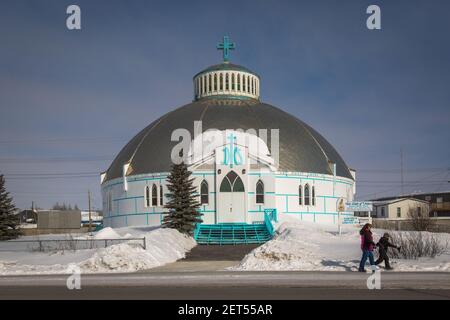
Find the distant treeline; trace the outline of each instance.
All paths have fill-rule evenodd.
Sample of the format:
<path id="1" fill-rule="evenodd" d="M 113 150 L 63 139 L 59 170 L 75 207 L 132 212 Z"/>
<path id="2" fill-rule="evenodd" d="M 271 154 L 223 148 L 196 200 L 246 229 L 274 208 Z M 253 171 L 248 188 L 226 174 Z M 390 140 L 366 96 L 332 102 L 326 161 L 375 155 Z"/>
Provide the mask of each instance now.
<path id="1" fill-rule="evenodd" d="M 65 211 L 70 210 L 80 210 L 77 204 L 75 204 L 72 208 L 72 205 L 70 204 L 66 204 L 65 202 L 61 204 L 57 203 L 53 205 L 52 209 L 55 210 Z"/>

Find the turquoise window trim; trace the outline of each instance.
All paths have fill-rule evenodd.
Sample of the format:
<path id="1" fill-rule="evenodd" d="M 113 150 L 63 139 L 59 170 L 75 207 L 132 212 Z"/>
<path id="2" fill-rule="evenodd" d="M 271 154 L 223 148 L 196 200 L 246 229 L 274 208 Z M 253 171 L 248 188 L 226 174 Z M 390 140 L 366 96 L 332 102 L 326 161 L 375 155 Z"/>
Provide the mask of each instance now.
<path id="1" fill-rule="evenodd" d="M 120 217 L 133 216 L 147 215 L 147 224 L 148 222 L 148 216 L 151 215 L 165 215 L 169 213 L 167 212 L 163 212 L 157 211 L 159 212 L 153 211 L 155 212 L 141 212 L 125 214 L 119 214 L 111 216 L 105 216 L 104 219 L 116 218 Z M 214 210 L 199 210 L 199 212 L 204 213 L 213 213 L 216 211 Z"/>
<path id="2" fill-rule="evenodd" d="M 271 176 L 275 175 L 275 173 L 259 172 L 249 172 L 248 175 L 261 177 L 263 175 L 267 176 Z"/>
<path id="3" fill-rule="evenodd" d="M 287 212 L 283 212 L 281 213 L 290 214 L 310 214 L 327 215 L 333 215 L 337 216 L 338 214 L 338 212 L 316 212 L 310 211 L 312 212 L 304 211 L 291 211 Z M 341 213 L 341 215 L 349 216 L 353 216 L 353 214 L 351 213 Z"/>
<path id="4" fill-rule="evenodd" d="M 194 176 L 202 176 L 211 175 L 215 175 L 215 174 L 214 170 L 213 172 L 195 172 L 191 174 Z"/>
<path id="5" fill-rule="evenodd" d="M 316 195 L 316 199 L 318 197 L 326 199 L 328 198 L 335 199 L 337 199 L 341 197 L 333 196 L 322 196 Z"/>
<path id="6" fill-rule="evenodd" d="M 275 195 L 275 192 L 264 192 L 264 195 Z M 246 192 L 250 195 L 254 195 L 256 193 L 252 191 L 248 191 L 250 192 Z"/>
<path id="7" fill-rule="evenodd" d="M 144 196 L 135 196 L 133 197 L 128 197 L 113 199 L 113 201 L 119 201 L 130 200 L 135 199 L 144 198 Z"/>
<path id="8" fill-rule="evenodd" d="M 142 174 L 141 174 L 137 176 L 138 177 L 134 176 L 127 177 L 127 181 L 128 183 L 132 182 L 143 181 L 160 180 L 158 181 L 166 180 L 169 173 L 161 173 L 161 175 L 153 177 L 141 177 L 146 175 Z M 123 184 L 123 178 L 116 178 L 114 179 L 109 181 L 103 185 L 102 183 L 102 189 L 107 189 L 113 186 Z"/>
<path id="9" fill-rule="evenodd" d="M 275 178 L 280 179 L 298 179 L 316 181 L 322 181 L 339 183 L 349 185 L 353 185 L 353 183 L 352 183 L 337 179 L 334 181 L 333 179 L 319 178 L 302 177 L 298 176 L 284 176 L 276 175 Z"/>

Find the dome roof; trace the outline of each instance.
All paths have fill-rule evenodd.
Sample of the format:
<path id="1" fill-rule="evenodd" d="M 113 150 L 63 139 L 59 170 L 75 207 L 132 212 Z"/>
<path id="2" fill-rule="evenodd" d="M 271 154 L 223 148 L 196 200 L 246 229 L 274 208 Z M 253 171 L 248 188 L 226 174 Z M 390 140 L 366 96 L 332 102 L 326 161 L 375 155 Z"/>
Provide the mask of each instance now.
<path id="1" fill-rule="evenodd" d="M 154 173 L 170 171 L 172 148 L 179 143 L 170 141 L 172 132 L 179 128 L 186 128 L 193 137 L 194 121 L 202 121 L 203 131 L 214 128 L 219 130 L 232 129 L 279 129 L 279 171 L 306 172 L 325 174 L 332 174 L 329 162 L 336 163 L 337 176 L 353 179 L 349 169 L 342 158 L 327 140 L 315 130 L 297 118 L 275 107 L 256 100 L 242 100 L 219 98 L 197 100 L 168 113 L 153 122 L 135 136 L 119 153 L 107 171 L 105 181 L 121 177 L 123 165 L 129 162 L 132 169 L 129 175 Z"/>
<path id="2" fill-rule="evenodd" d="M 194 77 L 194 78 L 203 73 L 205 73 L 215 71 L 240 71 L 252 74 L 256 76 L 258 76 L 259 75 L 252 71 L 247 68 L 240 65 L 234 64 L 228 62 L 224 62 L 222 63 L 210 66 L 207 68 L 197 73 Z"/>

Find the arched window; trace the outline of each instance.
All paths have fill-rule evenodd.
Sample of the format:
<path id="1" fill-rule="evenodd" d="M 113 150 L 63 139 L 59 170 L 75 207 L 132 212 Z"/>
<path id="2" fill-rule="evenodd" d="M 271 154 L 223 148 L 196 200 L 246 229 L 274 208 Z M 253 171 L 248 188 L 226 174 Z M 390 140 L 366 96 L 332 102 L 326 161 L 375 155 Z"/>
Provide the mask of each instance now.
<path id="1" fill-rule="evenodd" d="M 309 206 L 310 204 L 310 191 L 309 186 L 310 185 L 306 184 L 304 190 L 304 201 L 306 206 Z"/>
<path id="2" fill-rule="evenodd" d="M 201 77 L 203 78 L 203 94 L 207 93 L 206 92 L 206 76 Z"/>
<path id="3" fill-rule="evenodd" d="M 150 205 L 150 190 L 149 186 L 146 186 L 145 191 L 145 207 L 149 207 Z"/>
<path id="4" fill-rule="evenodd" d="M 237 91 L 240 91 L 241 89 L 241 79 L 240 74 L 237 74 Z"/>
<path id="5" fill-rule="evenodd" d="M 211 74 L 209 74 L 208 79 L 208 92 L 211 92 L 212 90 L 212 79 Z"/>
<path id="6" fill-rule="evenodd" d="M 312 200 L 312 206 L 315 206 L 316 203 L 315 198 L 315 188 L 316 187 L 312 186 L 312 190 L 311 194 L 312 192 L 312 198 L 311 196 Z"/>
<path id="7" fill-rule="evenodd" d="M 231 90 L 233 90 L 234 92 L 235 88 L 235 75 L 234 72 L 231 76 Z"/>
<path id="8" fill-rule="evenodd" d="M 242 180 L 234 171 L 230 171 L 223 179 L 220 186 L 220 192 L 243 192 L 245 191 L 244 186 Z"/>
<path id="9" fill-rule="evenodd" d="M 220 73 L 220 84 L 219 82 L 220 86 L 219 84 L 219 90 L 222 91 L 223 89 L 223 75 L 224 74 Z"/>
<path id="10" fill-rule="evenodd" d="M 163 199 L 164 195 L 163 191 L 163 187 L 164 186 L 160 185 L 160 195 L 159 193 L 160 201 L 160 206 L 163 206 L 163 201 L 164 203 Z"/>
<path id="11" fill-rule="evenodd" d="M 256 185 L 256 203 L 259 204 L 263 204 L 264 202 L 264 185 L 262 181 L 260 180 L 259 179 Z"/>
<path id="12" fill-rule="evenodd" d="M 244 74 L 242 78 L 243 82 L 242 80 L 243 86 L 243 91 L 246 92 L 246 77 Z"/>
<path id="13" fill-rule="evenodd" d="M 214 91 L 217 91 L 217 86 L 218 88 L 217 83 L 217 75 L 215 72 L 214 77 Z"/>
<path id="14" fill-rule="evenodd" d="M 158 201 L 157 188 L 155 184 L 153 184 L 152 186 L 152 190 L 151 194 L 152 192 L 151 200 L 152 198 L 151 204 L 152 206 L 156 206 L 159 204 L 157 203 Z"/>
<path id="15" fill-rule="evenodd" d="M 303 205 L 303 197 L 302 192 L 303 194 L 302 190 L 303 192 L 302 187 L 302 185 L 299 185 L 298 194 L 299 192 L 299 205 Z"/>
<path id="16" fill-rule="evenodd" d="M 250 77 L 248 77 L 247 80 L 247 92 L 250 93 Z"/>
<path id="17" fill-rule="evenodd" d="M 229 90 L 229 75 L 230 74 L 226 73 L 225 78 L 225 90 Z"/>
<path id="18" fill-rule="evenodd" d="M 204 180 L 201 182 L 200 189 L 200 199 L 201 204 L 208 204 L 209 202 L 209 195 L 208 184 L 206 180 Z"/>

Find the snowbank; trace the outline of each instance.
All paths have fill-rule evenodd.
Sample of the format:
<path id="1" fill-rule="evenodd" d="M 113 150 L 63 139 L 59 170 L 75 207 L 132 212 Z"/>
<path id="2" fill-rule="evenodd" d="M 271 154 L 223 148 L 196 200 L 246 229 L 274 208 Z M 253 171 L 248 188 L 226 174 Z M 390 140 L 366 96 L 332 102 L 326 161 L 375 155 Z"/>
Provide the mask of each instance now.
<path id="1" fill-rule="evenodd" d="M 67 273 L 69 265 L 75 264 L 80 268 L 82 273 L 109 272 L 133 272 L 152 268 L 176 261 L 185 257 L 186 252 L 190 251 L 196 244 L 194 239 L 186 236 L 173 229 L 150 229 L 142 228 L 123 228 L 115 230 L 107 227 L 92 236 L 96 239 L 146 237 L 146 250 L 135 243 L 127 242 L 99 249 L 81 250 L 74 252 L 67 251 L 63 253 L 15 252 L 2 252 L 0 258 L 0 274 L 4 275 L 15 274 L 52 274 Z"/>
<path id="2" fill-rule="evenodd" d="M 95 239 L 120 239 L 121 237 L 115 230 L 110 227 L 106 227 L 97 232 L 93 237 Z"/>
<path id="3" fill-rule="evenodd" d="M 84 273 L 95 272 L 131 272 L 148 269 L 170 263 L 185 257 L 186 252 L 190 251 L 196 244 L 193 238 L 185 236 L 173 229 L 157 229 L 145 235 L 147 247 L 146 251 L 141 247 L 132 246 L 125 244 L 114 245 L 98 251 L 89 259 L 78 264 Z"/>
<path id="4" fill-rule="evenodd" d="M 286 221 L 279 224 L 274 239 L 251 251 L 237 266 L 229 268 L 229 270 L 251 270 L 255 271 L 272 270 L 332 271 L 357 271 L 361 254 L 360 245 L 359 227 L 353 226 L 344 227 L 340 236 L 335 225 L 321 225 L 308 222 Z M 450 271 L 450 251 L 434 258 L 422 258 L 415 260 L 392 259 L 392 265 L 398 271 Z M 376 241 L 386 230 L 373 230 Z M 450 238 L 450 234 L 439 234 L 447 242 Z"/>

